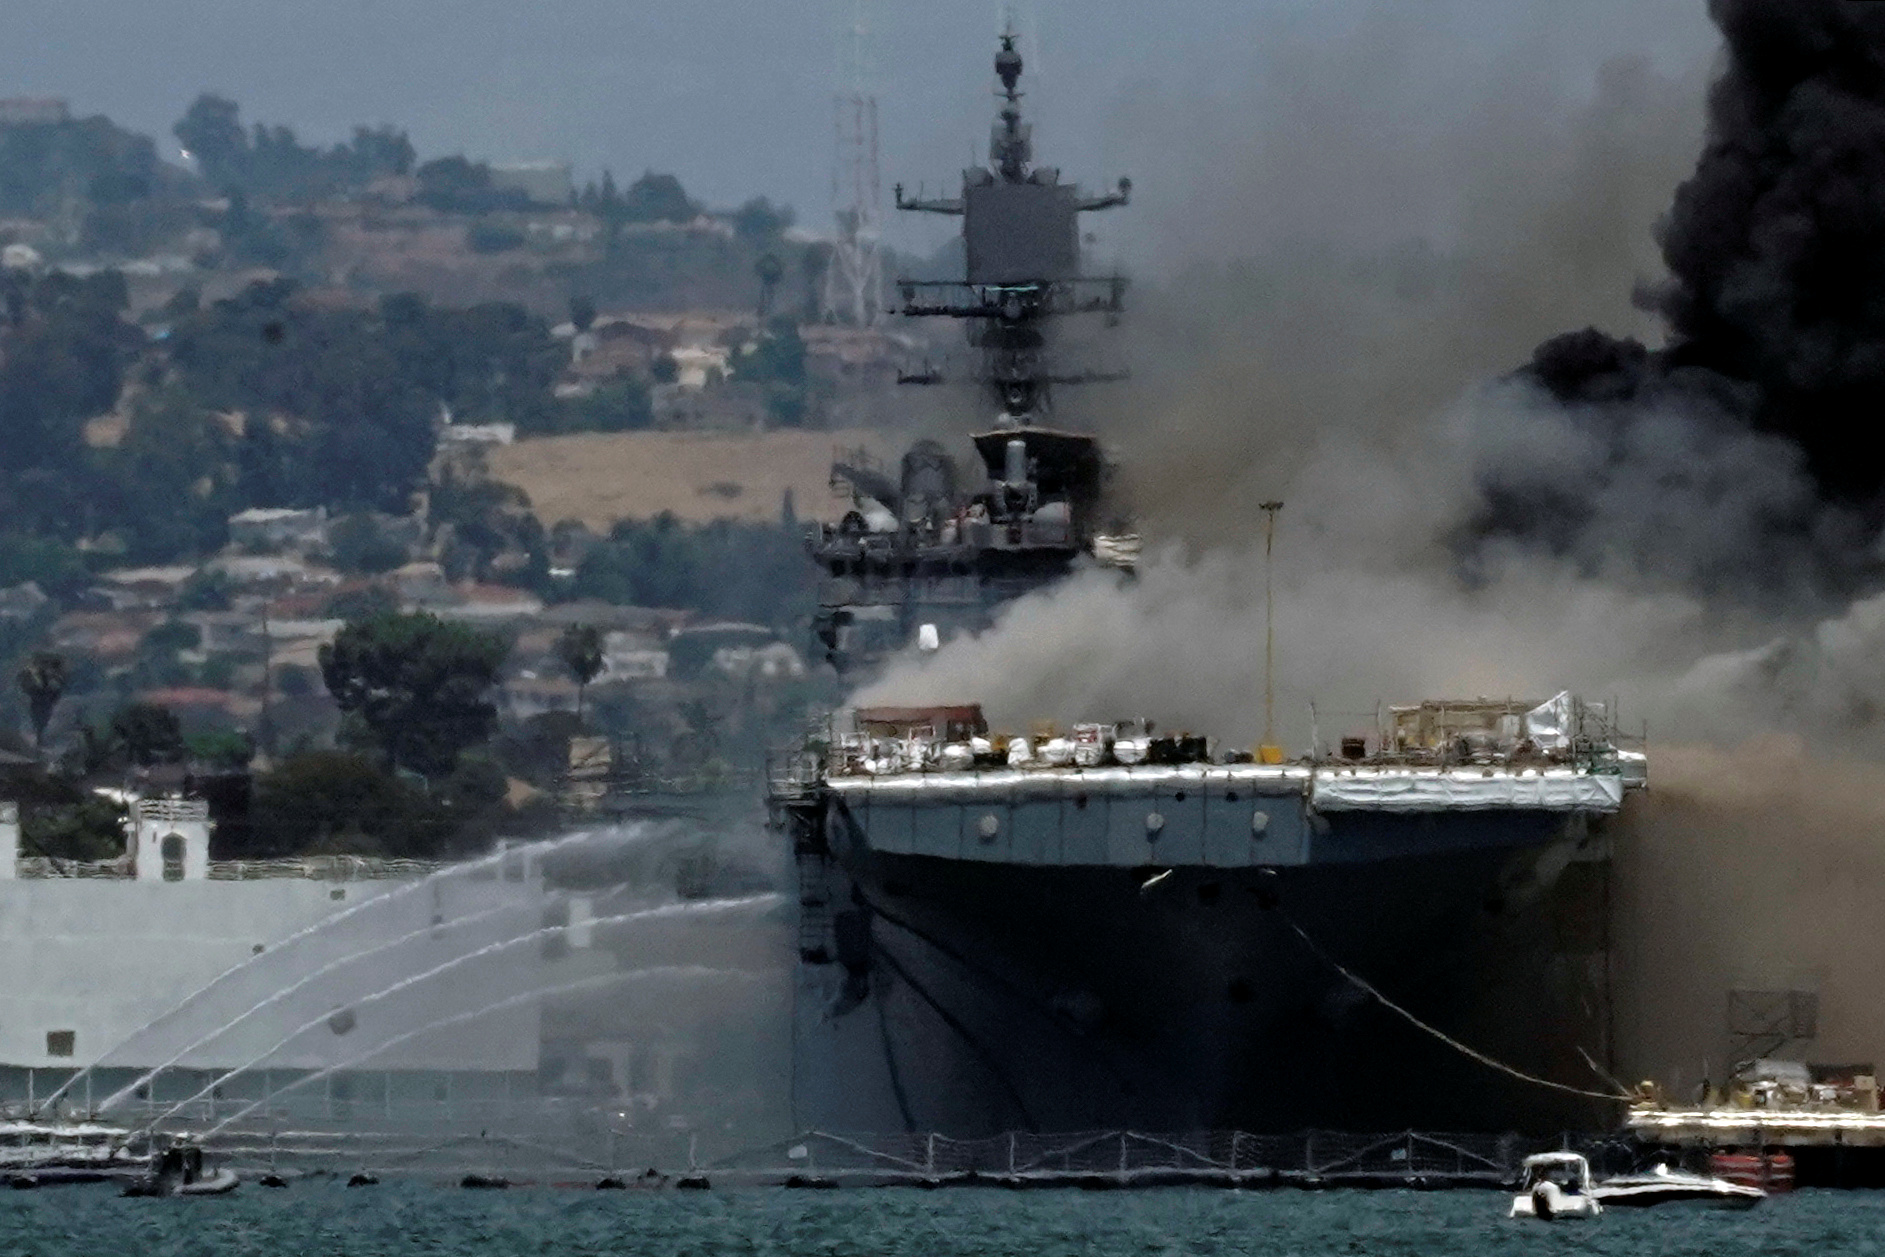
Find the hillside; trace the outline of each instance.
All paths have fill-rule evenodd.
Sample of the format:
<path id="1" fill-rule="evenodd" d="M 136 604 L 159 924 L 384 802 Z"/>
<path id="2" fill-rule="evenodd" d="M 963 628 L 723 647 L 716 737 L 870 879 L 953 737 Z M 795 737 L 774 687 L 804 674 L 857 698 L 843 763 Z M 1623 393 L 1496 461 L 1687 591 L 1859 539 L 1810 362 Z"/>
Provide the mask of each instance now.
<path id="1" fill-rule="evenodd" d="M 889 449 L 882 434 L 865 430 L 821 431 L 778 430 L 745 435 L 657 432 L 589 433 L 534 439 L 491 450 L 487 462 L 492 477 L 515 485 L 528 494 L 539 518 L 547 524 L 572 518 L 602 532 L 616 519 L 646 519 L 666 511 L 689 523 L 728 518 L 758 522 L 778 520 L 785 491 L 792 491 L 795 512 L 801 519 L 837 519 L 849 502 L 832 497 L 828 474 L 835 450 L 866 446 L 881 460 Z"/>

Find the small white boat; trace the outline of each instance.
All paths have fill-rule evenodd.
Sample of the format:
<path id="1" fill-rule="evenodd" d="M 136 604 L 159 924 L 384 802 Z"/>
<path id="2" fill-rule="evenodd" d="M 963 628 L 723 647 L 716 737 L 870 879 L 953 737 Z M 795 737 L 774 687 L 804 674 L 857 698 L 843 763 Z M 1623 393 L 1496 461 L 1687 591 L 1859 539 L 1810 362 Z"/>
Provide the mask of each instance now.
<path id="1" fill-rule="evenodd" d="M 177 1144 L 166 1148 L 153 1159 L 149 1173 L 126 1187 L 122 1195 L 135 1197 L 212 1196 L 228 1194 L 239 1186 L 240 1181 L 235 1172 L 225 1167 L 208 1172 L 204 1167 L 202 1147 L 190 1144 Z"/>
<path id="2" fill-rule="evenodd" d="M 1604 1209 L 1595 1192 L 1587 1159 L 1583 1155 L 1570 1152 L 1551 1152 L 1528 1157 L 1522 1164 L 1519 1185 L 1511 1205 L 1509 1216 L 1535 1218 L 1541 1220 L 1581 1220 L 1600 1216 Z"/>
<path id="3" fill-rule="evenodd" d="M 233 1170 L 223 1167 L 177 1187 L 174 1194 L 186 1196 L 209 1196 L 226 1194 L 235 1191 L 241 1181 Z"/>
<path id="4" fill-rule="evenodd" d="M 1661 1204 L 1682 1203 L 1728 1208 L 1750 1208 L 1766 1198 L 1766 1193 L 1757 1187 L 1735 1183 L 1722 1178 L 1687 1173 L 1658 1163 L 1647 1173 L 1608 1178 L 1596 1184 L 1593 1195 L 1607 1207 L 1642 1207 Z"/>

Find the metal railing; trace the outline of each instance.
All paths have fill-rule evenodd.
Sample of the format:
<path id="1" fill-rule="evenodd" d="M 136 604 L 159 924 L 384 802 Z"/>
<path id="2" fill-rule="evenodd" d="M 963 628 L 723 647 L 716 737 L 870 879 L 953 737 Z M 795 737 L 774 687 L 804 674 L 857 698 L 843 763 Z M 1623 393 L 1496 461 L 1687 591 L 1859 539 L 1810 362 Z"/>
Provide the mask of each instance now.
<path id="1" fill-rule="evenodd" d="M 1568 1135 L 1544 1138 L 1507 1134 L 1450 1134 L 1407 1131 L 1376 1135 L 1315 1131 L 1284 1135 L 1231 1131 L 1167 1134 L 1116 1130 L 1062 1135 L 1011 1133 L 984 1139 L 960 1140 L 937 1134 L 855 1136 L 818 1131 L 728 1157 L 707 1167 L 718 1175 L 758 1180 L 794 1176 L 861 1185 L 987 1179 L 1030 1185 L 1105 1183 L 1126 1186 L 1181 1182 L 1230 1186 L 1262 1181 L 1316 1185 L 1495 1186 L 1514 1181 L 1524 1157 L 1546 1149 L 1577 1148 L 1603 1167 L 1625 1168 L 1634 1149 L 1614 1140 Z"/>
<path id="2" fill-rule="evenodd" d="M 299 879 L 325 881 L 404 880 L 422 878 L 444 867 L 441 862 L 338 855 L 263 860 L 210 862 L 206 876 L 214 881 L 246 881 L 280 879 Z M 129 856 L 106 861 L 82 861 L 40 856 L 18 858 L 14 875 L 25 880 L 89 879 L 112 880 L 135 880 L 135 864 Z"/>
<path id="3" fill-rule="evenodd" d="M 419 879 L 446 867 L 442 862 L 401 858 L 395 859 L 342 855 L 329 855 L 266 860 L 211 862 L 208 867 L 209 880 L 240 881 L 297 878 L 338 881 Z"/>
<path id="4" fill-rule="evenodd" d="M 208 802 L 201 800 L 170 798 L 145 798 L 134 801 L 131 808 L 133 821 L 149 821 L 159 823 L 197 823 L 209 821 Z"/>

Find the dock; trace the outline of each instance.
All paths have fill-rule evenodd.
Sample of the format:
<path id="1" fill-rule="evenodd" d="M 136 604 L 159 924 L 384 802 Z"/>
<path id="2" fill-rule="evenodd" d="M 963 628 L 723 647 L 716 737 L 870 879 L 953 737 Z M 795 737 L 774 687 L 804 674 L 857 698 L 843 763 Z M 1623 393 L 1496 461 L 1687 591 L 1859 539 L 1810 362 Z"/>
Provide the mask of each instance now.
<path id="1" fill-rule="evenodd" d="M 1722 1152 L 1741 1152 L 1766 1157 L 1784 1154 L 1794 1162 L 1794 1180 L 1801 1186 L 1838 1187 L 1885 1187 L 1885 1113 L 1846 1107 L 1728 1107 L 1673 1109 L 1639 1107 L 1629 1112 L 1624 1129 L 1641 1146 L 1668 1150 L 1673 1158 Z"/>
<path id="2" fill-rule="evenodd" d="M 1885 1148 L 1885 1113 L 1842 1110 L 1716 1108 L 1679 1110 L 1633 1110 L 1626 1128 L 1642 1142 L 1662 1146 L 1697 1147 L 1766 1147 L 1785 1148 L 1818 1147 Z"/>

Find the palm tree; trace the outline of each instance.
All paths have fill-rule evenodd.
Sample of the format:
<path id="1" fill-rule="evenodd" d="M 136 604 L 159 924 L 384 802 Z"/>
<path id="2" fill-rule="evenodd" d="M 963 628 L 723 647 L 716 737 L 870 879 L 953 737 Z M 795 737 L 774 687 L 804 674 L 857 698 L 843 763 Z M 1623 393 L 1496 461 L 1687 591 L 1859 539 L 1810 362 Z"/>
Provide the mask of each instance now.
<path id="1" fill-rule="evenodd" d="M 576 681 L 578 688 L 577 716 L 580 725 L 583 717 L 585 687 L 603 670 L 603 634 L 594 625 L 572 624 L 564 631 L 557 643 L 557 653 Z"/>
<path id="2" fill-rule="evenodd" d="M 35 736 L 35 747 L 42 749 L 45 730 L 69 680 L 68 666 L 62 656 L 53 652 L 42 651 L 34 653 L 18 674 L 17 683 L 28 702 L 29 714 Z"/>

